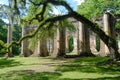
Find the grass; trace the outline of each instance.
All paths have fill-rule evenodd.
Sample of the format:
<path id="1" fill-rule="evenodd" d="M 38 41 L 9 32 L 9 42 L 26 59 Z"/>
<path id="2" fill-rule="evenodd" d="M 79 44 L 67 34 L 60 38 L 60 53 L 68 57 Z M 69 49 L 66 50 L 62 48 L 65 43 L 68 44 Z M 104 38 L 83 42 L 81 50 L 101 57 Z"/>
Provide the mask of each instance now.
<path id="1" fill-rule="evenodd" d="M 16 58 L 7 59 L 7 60 L 0 58 L 0 80 L 119 80 L 120 78 L 120 67 L 116 65 L 107 65 L 109 64 L 102 65 L 98 65 L 98 63 L 104 61 L 108 59 L 106 58 L 99 58 L 93 57 L 95 58 L 88 57 L 84 58 L 66 59 L 54 59 L 48 58 L 30 57 L 25 58 L 23 57 L 14 57 Z"/>

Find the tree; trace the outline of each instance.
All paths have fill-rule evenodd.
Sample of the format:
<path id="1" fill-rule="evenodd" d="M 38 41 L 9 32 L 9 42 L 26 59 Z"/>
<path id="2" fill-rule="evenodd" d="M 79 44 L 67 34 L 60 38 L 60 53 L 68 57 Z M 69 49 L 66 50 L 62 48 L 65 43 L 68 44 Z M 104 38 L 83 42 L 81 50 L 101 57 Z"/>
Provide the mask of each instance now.
<path id="1" fill-rule="evenodd" d="M 1 19 L 0 20 L 0 56 L 3 56 L 6 52 L 6 48 L 5 50 L 3 46 L 6 42 L 7 38 L 6 34 L 7 36 L 6 32 L 7 34 L 7 27 L 5 22 Z"/>
<path id="2" fill-rule="evenodd" d="M 13 22 L 14 20 L 13 16 L 14 18 L 14 12 L 13 14 L 12 9 L 11 5 L 12 5 L 10 1 L 9 4 L 10 5 L 2 5 L 1 7 L 1 11 L 2 17 L 6 18 L 6 20 L 7 18 L 9 22 L 8 26 L 8 30 L 7 41 L 8 44 L 12 42 L 12 27 L 14 26 Z M 12 50 L 12 48 L 8 50 L 8 52 L 7 56 L 12 57 L 13 57 Z"/>
<path id="3" fill-rule="evenodd" d="M 105 0 L 107 1 L 103 0 L 85 0 L 82 4 L 78 6 L 78 13 L 80 13 L 86 17 L 92 20 L 96 20 L 100 19 L 103 15 L 103 14 L 108 12 L 114 16 L 115 16 L 118 14 L 120 13 L 120 8 L 119 10 L 120 6 L 119 3 L 120 5 L 120 1 L 118 0 Z M 118 22 L 117 21 L 116 19 L 115 21 L 116 17 L 115 17 L 113 22 L 113 20 L 112 19 L 111 23 L 116 23 L 114 27 L 119 27 L 120 23 Z"/>
<path id="4" fill-rule="evenodd" d="M 52 22 L 60 21 L 67 18 L 72 17 L 79 21 L 83 23 L 85 23 L 89 26 L 86 27 L 89 28 L 99 36 L 108 47 L 111 53 L 114 53 L 114 56 L 116 57 L 112 58 L 116 60 L 120 59 L 120 55 L 118 51 L 118 46 L 116 40 L 106 35 L 104 31 L 101 30 L 97 24 L 91 21 L 85 17 L 74 11 L 73 10 L 65 1 L 57 0 L 48 0 L 42 1 L 38 3 L 33 2 L 35 1 L 30 0 L 29 1 L 35 5 L 41 6 L 40 5 L 46 6 L 49 4 L 47 3 L 54 5 L 60 5 L 65 7 L 68 12 L 69 13 L 59 16 L 54 17 L 50 18 L 52 17 L 42 20 L 42 21 L 39 25 L 39 26 L 32 34 L 24 36 L 24 37 L 19 40 L 19 42 L 12 42 L 9 46 L 8 48 L 10 48 L 12 44 L 20 44 L 22 40 L 26 38 L 30 38 L 34 36 L 35 36 L 35 35 L 39 30 L 43 25 L 44 27 L 44 25 L 49 23 L 48 28 L 51 28 L 54 23 Z M 40 15 L 39 19 L 38 17 L 35 17 L 28 21 L 33 21 L 31 20 L 35 19 L 39 21 L 40 17 L 44 15 L 45 8 L 43 8 L 42 12 L 39 13 L 39 17 Z"/>
<path id="5" fill-rule="evenodd" d="M 114 15 L 115 15 L 115 16 L 120 14 L 120 8 L 119 10 L 120 6 L 119 3 L 120 5 L 120 1 L 118 0 L 84 0 L 84 2 L 80 5 L 79 5 L 77 9 L 78 13 L 79 13 L 90 19 L 94 19 L 92 18 L 96 19 L 99 18 L 106 12 L 108 12 Z M 120 25 L 119 21 L 116 21 L 115 27 L 119 28 L 120 26 L 118 25 Z"/>
<path id="6" fill-rule="evenodd" d="M 109 12 L 113 14 L 119 14 L 120 12 L 120 8 L 119 10 L 120 6 L 119 3 L 120 5 L 120 1 L 118 0 L 84 0 L 84 2 L 80 5 L 79 5 L 77 9 L 78 13 L 82 14 L 83 15 L 88 18 L 98 18 L 104 14 L 105 12 Z"/>
<path id="7" fill-rule="evenodd" d="M 5 44 L 7 41 L 7 27 L 5 22 L 1 19 L 0 20 L 0 40 L 2 40 Z"/>

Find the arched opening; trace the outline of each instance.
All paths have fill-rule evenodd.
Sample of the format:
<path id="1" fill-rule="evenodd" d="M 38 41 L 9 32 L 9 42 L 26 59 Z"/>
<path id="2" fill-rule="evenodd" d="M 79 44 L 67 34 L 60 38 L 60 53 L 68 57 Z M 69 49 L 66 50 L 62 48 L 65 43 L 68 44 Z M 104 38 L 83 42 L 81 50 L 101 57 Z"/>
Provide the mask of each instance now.
<path id="1" fill-rule="evenodd" d="M 74 47 L 74 43 L 73 36 L 71 35 L 69 36 L 68 37 L 68 51 L 69 53 L 73 51 Z"/>
<path id="2" fill-rule="evenodd" d="M 95 39 L 96 43 L 95 41 L 96 45 L 96 50 L 99 51 L 100 51 L 100 38 L 97 34 L 96 37 L 96 41 Z"/>

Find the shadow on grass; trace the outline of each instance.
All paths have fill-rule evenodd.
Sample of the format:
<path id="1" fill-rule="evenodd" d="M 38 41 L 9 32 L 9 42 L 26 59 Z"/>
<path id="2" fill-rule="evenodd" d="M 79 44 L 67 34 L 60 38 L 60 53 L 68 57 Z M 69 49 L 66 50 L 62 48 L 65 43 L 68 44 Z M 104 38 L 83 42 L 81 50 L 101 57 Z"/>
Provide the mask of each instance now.
<path id="1" fill-rule="evenodd" d="M 62 74 L 57 72 L 36 72 L 32 70 L 21 70 L 19 71 L 15 71 L 4 73 L 5 74 L 0 74 L 0 80 L 119 80 L 120 78 L 120 76 L 110 77 L 95 78 L 80 78 L 76 79 L 72 78 L 74 79 L 68 78 L 61 78 L 59 77 L 63 75 Z"/>
<path id="2" fill-rule="evenodd" d="M 87 78 L 75 79 L 66 78 L 60 79 L 58 80 L 119 80 L 120 78 L 120 76 L 116 76 L 118 77 L 109 77 L 97 78 Z"/>
<path id="3" fill-rule="evenodd" d="M 98 65 L 99 62 L 102 62 L 108 59 L 109 58 L 80 58 L 82 59 L 78 58 L 80 59 L 75 59 L 74 61 L 70 62 L 70 65 L 69 62 L 66 66 L 65 64 L 58 66 L 57 70 L 55 71 L 64 71 L 62 72 L 71 71 L 77 71 L 81 72 L 94 73 L 103 73 L 101 74 L 106 73 L 112 74 L 117 73 L 119 73 L 120 75 L 120 67 L 112 65 L 112 66 L 107 64 L 105 65 Z"/>
<path id="4" fill-rule="evenodd" d="M 8 67 L 12 67 L 22 65 L 21 63 L 12 59 L 0 59 L 0 69 L 3 68 Z"/>
<path id="5" fill-rule="evenodd" d="M 101 66 L 91 65 L 61 65 L 63 66 L 58 66 L 60 67 L 56 70 L 59 71 L 64 71 L 62 72 L 71 71 L 76 71 L 83 72 L 92 73 L 90 72 L 95 73 L 108 73 L 112 74 L 116 73 L 120 73 L 120 67 L 112 67 L 108 66 L 110 67 L 105 66 Z"/>
<path id="6" fill-rule="evenodd" d="M 86 64 L 93 63 L 91 64 L 95 63 L 102 62 L 106 60 L 108 60 L 108 58 L 106 57 L 100 58 L 102 57 L 85 57 L 81 58 L 78 58 L 73 61 L 73 63 L 88 63 Z"/>
<path id="7" fill-rule="evenodd" d="M 56 72 L 36 72 L 32 70 L 22 70 L 18 71 L 14 71 L 3 74 L 0 74 L 0 80 L 57 80 L 60 75 L 61 77 L 61 74 Z"/>

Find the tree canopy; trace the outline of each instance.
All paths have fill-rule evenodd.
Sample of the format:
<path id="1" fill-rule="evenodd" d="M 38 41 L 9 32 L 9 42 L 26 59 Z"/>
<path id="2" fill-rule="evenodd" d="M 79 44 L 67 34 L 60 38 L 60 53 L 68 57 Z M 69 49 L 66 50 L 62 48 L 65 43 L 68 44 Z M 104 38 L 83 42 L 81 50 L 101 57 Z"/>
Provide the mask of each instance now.
<path id="1" fill-rule="evenodd" d="M 92 17 L 97 18 L 98 18 L 98 17 L 103 15 L 103 13 L 108 12 L 112 13 L 113 14 L 120 14 L 120 7 L 119 3 L 120 5 L 120 0 L 84 0 L 84 2 L 80 5 L 78 6 L 77 11 L 81 14 L 87 17 L 88 18 L 94 18 Z"/>
<path id="2" fill-rule="evenodd" d="M 9 50 L 13 43 L 14 44 L 20 44 L 22 40 L 27 39 L 25 38 L 30 38 L 34 36 L 38 33 L 41 28 L 46 27 L 49 29 L 53 27 L 53 26 L 56 22 L 61 21 L 70 17 L 72 17 L 81 22 L 82 22 L 82 23 L 87 25 L 87 28 L 89 28 L 99 36 L 108 47 L 111 53 L 114 54 L 114 59 L 118 60 L 120 57 L 120 55 L 118 51 L 118 46 L 116 40 L 107 35 L 106 35 L 104 31 L 100 29 L 100 26 L 95 23 L 91 21 L 87 18 L 81 15 L 83 13 L 79 13 L 73 10 L 66 1 L 62 0 L 41 0 L 38 2 L 35 1 L 37 0 L 28 0 L 28 2 L 29 2 L 36 6 L 36 7 L 40 7 L 42 8 L 39 13 L 39 10 L 37 14 L 34 14 L 34 15 L 31 19 L 26 21 L 26 20 L 24 21 L 31 23 L 35 20 L 37 20 L 39 22 L 38 25 L 37 29 L 31 33 L 27 35 L 26 35 L 23 37 L 17 42 L 13 42 L 7 47 L 8 49 Z M 47 11 L 47 7 L 49 7 L 49 5 L 56 6 L 63 6 L 67 11 L 67 13 L 65 14 L 60 15 L 53 17 L 49 17 L 45 18 L 45 12 Z M 22 5 L 20 2 L 19 6 L 17 2 L 18 0 L 12 0 L 14 4 L 14 9 L 18 11 L 18 13 L 20 12 L 21 8 L 19 7 L 20 3 Z M 23 1 L 22 2 L 27 4 L 28 3 L 23 0 L 21 0 L 19 1 Z M 46 26 L 44 25 L 49 24 Z M 91 14 L 93 13 L 88 13 Z M 95 1 L 97 0 L 93 0 Z"/>

